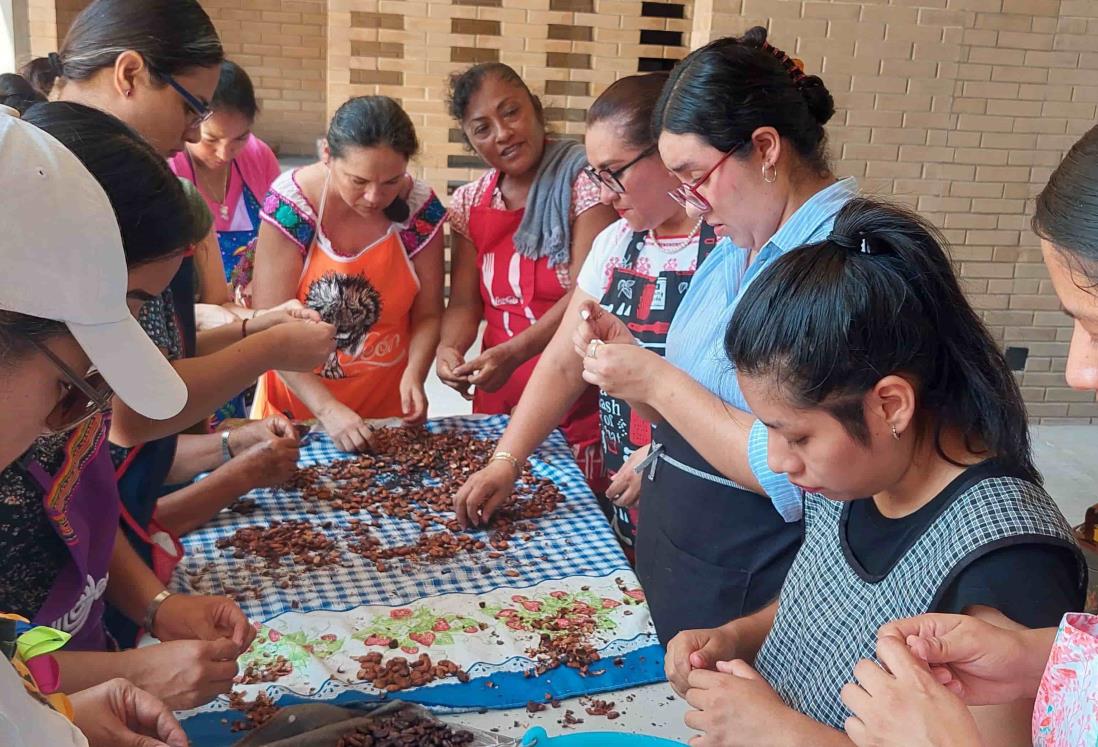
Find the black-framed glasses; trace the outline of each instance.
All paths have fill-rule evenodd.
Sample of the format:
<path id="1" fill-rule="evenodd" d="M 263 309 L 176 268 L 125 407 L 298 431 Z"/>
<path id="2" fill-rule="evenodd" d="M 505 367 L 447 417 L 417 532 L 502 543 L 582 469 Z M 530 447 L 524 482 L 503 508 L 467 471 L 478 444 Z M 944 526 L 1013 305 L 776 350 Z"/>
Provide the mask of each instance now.
<path id="1" fill-rule="evenodd" d="M 196 127 L 209 119 L 214 113 L 210 107 L 180 84 L 169 73 L 156 71 L 157 75 L 180 95 L 192 112 L 187 129 Z"/>
<path id="2" fill-rule="evenodd" d="M 691 184 L 684 183 L 667 193 L 678 203 L 684 207 L 691 207 L 703 213 L 709 212 L 713 208 L 708 200 L 697 191 L 744 143 L 739 143 L 726 153 L 702 176 Z"/>
<path id="3" fill-rule="evenodd" d="M 627 191 L 620 181 L 621 176 L 632 166 L 657 152 L 657 145 L 652 145 L 643 151 L 635 158 L 614 171 L 603 169 L 596 170 L 592 165 L 585 166 L 583 171 L 597 186 L 605 186 L 617 194 L 623 194 Z"/>
<path id="4" fill-rule="evenodd" d="M 93 369 L 83 376 L 77 374 L 44 344 L 31 339 L 32 344 L 59 370 L 68 381 L 68 388 L 45 419 L 46 426 L 54 433 L 64 432 L 83 422 L 97 413 L 104 413 L 110 410 L 112 405 L 113 391 L 111 387 L 97 370 Z"/>

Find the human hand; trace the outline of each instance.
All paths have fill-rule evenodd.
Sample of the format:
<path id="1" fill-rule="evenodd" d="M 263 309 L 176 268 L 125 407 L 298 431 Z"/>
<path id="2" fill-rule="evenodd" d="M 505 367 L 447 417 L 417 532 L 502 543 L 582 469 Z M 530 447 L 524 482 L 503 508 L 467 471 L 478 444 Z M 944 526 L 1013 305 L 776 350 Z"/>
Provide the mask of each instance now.
<path id="1" fill-rule="evenodd" d="M 240 318 L 227 309 L 219 305 L 203 303 L 195 303 L 195 321 L 197 331 L 204 331 L 230 324 L 240 325 Z"/>
<path id="2" fill-rule="evenodd" d="M 235 601 L 226 596 L 172 594 L 162 602 L 153 619 L 152 629 L 149 633 L 162 641 L 189 640 L 214 641 L 220 639 L 230 639 L 239 647 L 233 659 L 250 646 L 256 635 L 256 631 Z"/>
<path id="3" fill-rule="evenodd" d="M 321 322 L 321 317 L 317 311 L 303 306 L 298 300 L 294 299 L 278 306 L 270 309 L 257 312 L 248 322 L 246 329 L 248 334 L 257 333 L 285 323 L 300 321 Z"/>
<path id="4" fill-rule="evenodd" d="M 299 320 L 282 323 L 262 333 L 266 335 L 272 335 L 271 368 L 276 370 L 310 372 L 324 364 L 335 351 L 335 329 L 333 325 L 323 322 Z"/>
<path id="5" fill-rule="evenodd" d="M 478 357 L 459 366 L 453 370 L 454 377 L 466 377 L 469 384 L 487 392 L 496 392 L 505 385 L 515 370 L 525 361 L 513 351 L 513 346 L 507 343 L 503 343 L 482 352 Z"/>
<path id="6" fill-rule="evenodd" d="M 296 438 L 297 433 L 291 421 L 283 415 L 274 415 L 261 420 L 255 420 L 230 430 L 229 445 L 233 454 L 239 454 L 250 447 L 263 442 L 280 438 Z"/>
<path id="7" fill-rule="evenodd" d="M 360 453 L 366 451 L 371 447 L 373 431 L 373 427 L 366 422 L 358 413 L 341 403 L 334 401 L 322 411 L 317 413 L 318 420 L 335 443 L 342 451 L 350 453 Z"/>
<path id="8" fill-rule="evenodd" d="M 282 303 L 264 310 L 257 310 L 254 315 L 256 317 L 269 313 L 278 312 L 290 312 L 294 313 L 296 318 L 303 319 L 310 319 L 318 322 L 321 318 L 319 312 L 306 306 L 296 298 L 292 298 Z"/>
<path id="9" fill-rule="evenodd" d="M 469 391 L 470 384 L 467 376 L 458 376 L 453 372 L 465 363 L 463 355 L 454 347 L 440 345 L 436 352 L 436 372 L 440 380 L 447 386 L 455 390 L 467 400 L 471 400 L 472 396 Z"/>
<path id="10" fill-rule="evenodd" d="M 453 498 L 454 508 L 458 521 L 463 528 L 487 524 L 495 510 L 512 496 L 517 476 L 513 465 L 507 461 L 501 459 L 491 461 L 482 469 L 472 474 L 459 489 Z"/>
<path id="11" fill-rule="evenodd" d="M 877 653 L 883 667 L 869 660 L 862 660 L 855 666 L 854 673 L 857 682 L 845 685 L 841 692 L 842 700 L 854 714 L 845 723 L 846 734 L 859 747 L 981 747 L 981 737 L 974 719 L 960 698 L 938 682 L 925 662 L 915 658 L 906 644 L 897 638 L 888 636 L 879 639 Z"/>
<path id="12" fill-rule="evenodd" d="M 635 469 L 649 454 L 650 444 L 633 451 L 625 461 L 620 469 L 612 476 L 610 484 L 606 491 L 606 496 L 617 506 L 624 508 L 634 505 L 639 498 L 643 478 Z"/>
<path id="13" fill-rule="evenodd" d="M 1055 630 L 1035 631 L 1006 629 L 973 616 L 935 613 L 894 621 L 882 626 L 878 634 L 879 642 L 890 637 L 908 646 L 913 656 L 927 663 L 937 680 L 970 705 L 996 705 L 1034 697 L 1055 636 Z"/>
<path id="14" fill-rule="evenodd" d="M 595 341 L 590 347 L 589 354 L 583 357 L 584 370 L 582 376 L 585 381 L 596 386 L 609 395 L 626 401 L 632 404 L 646 404 L 650 401 L 653 384 L 661 379 L 659 372 L 663 366 L 670 365 L 660 355 L 634 344 L 602 343 Z"/>
<path id="15" fill-rule="evenodd" d="M 691 738 L 688 744 L 692 747 L 754 747 L 765 744 L 772 744 L 775 732 L 780 734 L 791 731 L 785 723 L 802 717 L 785 704 L 770 685 L 752 667 L 742 660 L 716 662 L 714 671 L 698 669 L 690 673 L 686 700 L 694 709 L 685 715 L 686 726 L 702 733 Z"/>
<path id="16" fill-rule="evenodd" d="M 239 476 L 241 492 L 247 492 L 256 488 L 280 486 L 290 480 L 296 472 L 299 456 L 299 442 L 295 434 L 290 437 L 274 438 L 256 443 L 244 450 L 219 469 L 227 470 Z"/>
<path id="17" fill-rule="evenodd" d="M 582 358 L 589 354 L 592 342 L 596 340 L 606 343 L 636 344 L 636 340 L 625 324 L 620 319 L 606 311 L 595 301 L 589 300 L 582 303 L 579 308 L 580 320 L 573 333 L 573 343 L 575 351 Z"/>
<path id="18" fill-rule="evenodd" d="M 427 419 L 428 401 L 423 382 L 419 380 L 406 369 L 400 381 L 399 388 L 402 405 L 402 421 L 407 425 L 420 425 Z"/>
<path id="19" fill-rule="evenodd" d="M 690 630 L 680 632 L 668 644 L 665 659 L 665 673 L 674 690 L 681 696 L 685 695 L 689 688 L 689 676 L 694 669 L 715 670 L 718 661 L 735 660 L 737 644 L 735 637 L 728 628 L 721 628 Z"/>
<path id="20" fill-rule="evenodd" d="M 177 640 L 130 650 L 122 654 L 132 661 L 130 678 L 137 686 L 158 698 L 173 710 L 193 708 L 205 704 L 220 694 L 229 693 L 238 670 L 236 661 L 242 650 L 233 640 L 223 638 L 216 640 Z"/>
<path id="21" fill-rule="evenodd" d="M 73 708 L 73 722 L 87 738 L 90 747 L 188 747 L 189 742 L 181 726 L 165 703 L 127 680 L 118 678 L 73 694 L 69 698 Z"/>

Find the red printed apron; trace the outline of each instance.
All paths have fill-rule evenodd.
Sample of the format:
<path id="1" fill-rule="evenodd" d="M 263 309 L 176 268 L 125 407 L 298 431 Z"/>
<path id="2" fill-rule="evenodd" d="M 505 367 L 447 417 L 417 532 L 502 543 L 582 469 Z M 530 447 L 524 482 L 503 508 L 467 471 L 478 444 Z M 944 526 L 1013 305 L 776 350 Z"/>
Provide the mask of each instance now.
<path id="1" fill-rule="evenodd" d="M 43 505 L 53 527 L 71 556 L 58 575 L 45 601 L 34 617 L 33 622 L 70 633 L 72 638 L 66 647 L 70 650 L 100 651 L 109 649 L 104 624 L 104 600 L 110 563 L 119 525 L 119 499 L 114 469 L 107 443 L 107 426 L 102 416 L 96 416 L 75 428 L 66 442 L 64 460 L 59 471 L 52 476 L 35 461 L 26 467 L 44 490 Z"/>
<path id="2" fill-rule="evenodd" d="M 303 268 L 297 291 L 298 300 L 319 312 L 322 318 L 336 327 L 337 354 L 315 372 L 336 399 L 365 418 L 400 417 L 403 412 L 399 384 L 407 364 L 410 336 L 410 315 L 420 284 L 397 232 L 393 230 L 353 256 L 343 256 L 336 253 L 323 233 L 322 224 L 329 188 L 326 182 L 317 220 L 316 234 Z M 314 416 L 274 371 L 260 378 L 252 416 L 260 418 L 285 412 L 295 419 L 308 419 Z"/>
<path id="3" fill-rule="evenodd" d="M 476 248 L 486 326 L 481 349 L 487 350 L 508 340 L 529 328 L 555 305 L 567 292 L 556 270 L 549 267 L 547 258 L 532 260 L 517 253 L 513 243 L 513 237 L 523 219 L 524 209 L 502 210 L 490 207 L 500 177 L 497 172 L 479 202 L 470 209 L 469 234 Z M 590 386 L 568 412 L 560 425 L 588 482 L 593 486 L 604 479 L 601 456 L 597 387 Z M 476 413 L 509 414 L 517 404 L 540 356 L 535 356 L 518 367 L 507 382 L 496 392 L 485 392 L 479 389 L 474 392 L 473 409 Z"/>

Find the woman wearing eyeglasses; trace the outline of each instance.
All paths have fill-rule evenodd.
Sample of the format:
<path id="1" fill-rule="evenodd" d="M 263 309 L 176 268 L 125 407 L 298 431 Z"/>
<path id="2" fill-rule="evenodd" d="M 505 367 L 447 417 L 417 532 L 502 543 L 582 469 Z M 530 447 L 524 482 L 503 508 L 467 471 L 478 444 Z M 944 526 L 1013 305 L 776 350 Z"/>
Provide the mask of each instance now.
<path id="1" fill-rule="evenodd" d="M 565 412 L 590 386 L 582 379 L 582 360 L 573 353 L 572 336 L 579 319 L 578 308 L 585 302 L 596 302 L 627 325 L 644 347 L 662 356 L 666 334 L 696 270 L 717 243 L 712 229 L 699 218 L 690 216 L 668 193 L 679 185 L 660 160 L 650 126 L 654 105 L 667 78 L 666 72 L 624 77 L 605 90 L 588 110 L 585 139 L 588 164 L 583 171 L 599 191 L 600 201 L 615 210 L 621 218 L 599 233 L 578 276 L 568 311 L 535 367 L 527 387 L 497 448 L 523 462 L 560 422 Z M 612 480 L 601 499 L 621 544 L 630 552 L 633 546 L 640 479 L 633 468 L 647 452 L 651 426 L 624 401 L 604 394 L 599 408 L 604 468 Z M 496 508 L 512 494 L 515 466 L 498 459 L 471 477 L 455 496 L 456 511 L 461 522 L 475 525 L 488 520 Z"/>
<path id="2" fill-rule="evenodd" d="M 483 63 L 451 77 L 449 109 L 469 145 L 491 168 L 477 180 L 456 190 L 449 205 L 452 240 L 451 295 L 444 316 L 436 366 L 439 379 L 472 400 L 474 413 L 509 413 L 516 407 L 537 360 L 561 322 L 577 273 L 596 235 L 614 220 L 613 210 L 599 203 L 598 187 L 581 173 L 586 160 L 583 147 L 572 140 L 548 138 L 541 104 L 514 69 L 500 63 Z M 596 390 L 589 388 L 559 422 L 589 482 L 602 479 Z M 480 356 L 466 362 L 465 355 L 476 340 L 481 321 L 486 323 Z M 499 450 L 493 457 L 518 468 L 517 457 Z"/>
<path id="3" fill-rule="evenodd" d="M 161 158 L 119 121 L 95 109 L 53 102 L 31 110 L 36 118 L 52 110 L 67 112 L 72 126 L 47 128 L 53 148 L 71 147 L 73 157 L 46 159 L 26 141 L 44 136 L 28 123 L 9 124 L 3 144 L 4 214 L 4 255 L 8 273 L 19 280 L 0 285 L 0 403 L 8 417 L 0 434 L 0 466 L 5 467 L 0 504 L 0 556 L 6 561 L 0 579 L 0 609 L 71 634 L 66 650 L 56 654 L 62 690 L 79 690 L 121 675 L 180 708 L 199 704 L 230 687 L 237 657 L 255 634 L 238 606 L 228 598 L 169 594 L 119 535 L 119 498 L 105 434 L 113 387 L 144 417 L 169 418 L 183 407 L 188 395 L 185 386 L 134 319 L 144 302 L 160 293 L 177 269 L 186 244 L 199 235 L 186 208 L 181 189 Z M 121 653 L 111 652 L 102 617 L 108 601 L 166 643 Z M 89 170 L 101 189 L 72 188 Z M 114 256 L 111 236 L 125 248 L 124 257 Z M 26 179 L 28 169 L 42 178 Z M 51 220 L 60 213 L 72 220 Z"/>
<path id="4" fill-rule="evenodd" d="M 766 42 L 766 30 L 756 27 L 740 38 L 722 38 L 694 52 L 675 68 L 657 103 L 653 121 L 662 160 L 682 183 L 672 195 L 725 238 L 702 265 L 668 333 L 665 359 L 638 346 L 630 329 L 592 303 L 580 309 L 589 320 L 579 326 L 575 339 L 577 352 L 584 357 L 585 379 L 651 417 L 656 424 L 640 493 L 645 515 L 637 536 L 637 572 L 644 586 L 660 639 L 666 643 L 681 630 L 714 626 L 763 607 L 775 598 L 800 542 L 801 490 L 768 469 L 766 455 L 767 428 L 752 416 L 722 353 L 725 324 L 745 288 L 768 264 L 785 252 L 828 234 L 836 213 L 857 192 L 853 179 L 836 180 L 827 161 L 825 124 L 834 112 L 833 100 L 819 77 L 804 75 L 799 63 Z"/>

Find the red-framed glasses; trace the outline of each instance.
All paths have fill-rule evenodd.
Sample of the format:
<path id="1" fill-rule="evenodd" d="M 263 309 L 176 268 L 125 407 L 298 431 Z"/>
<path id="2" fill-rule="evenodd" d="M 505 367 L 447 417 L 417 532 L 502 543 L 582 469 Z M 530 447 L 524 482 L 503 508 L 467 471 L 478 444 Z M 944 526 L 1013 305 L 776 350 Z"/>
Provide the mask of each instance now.
<path id="1" fill-rule="evenodd" d="M 684 183 L 668 193 L 677 203 L 684 207 L 691 207 L 703 213 L 709 212 L 713 208 L 708 200 L 697 191 L 703 186 L 709 179 L 744 143 L 739 143 L 726 153 L 702 176 L 691 184 Z"/>

